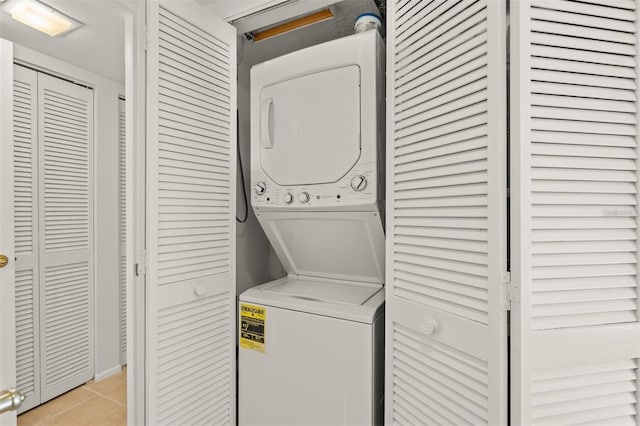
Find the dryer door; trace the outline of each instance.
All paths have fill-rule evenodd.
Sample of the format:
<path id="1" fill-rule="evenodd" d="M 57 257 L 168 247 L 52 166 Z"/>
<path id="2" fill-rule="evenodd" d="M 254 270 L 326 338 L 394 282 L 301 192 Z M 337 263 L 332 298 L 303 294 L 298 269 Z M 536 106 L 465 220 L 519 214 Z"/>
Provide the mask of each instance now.
<path id="1" fill-rule="evenodd" d="M 260 161 L 263 171 L 279 185 L 304 185 L 336 182 L 348 173 L 360 158 L 360 68 L 353 65 L 323 71 L 280 82 L 263 88 L 260 93 Z"/>

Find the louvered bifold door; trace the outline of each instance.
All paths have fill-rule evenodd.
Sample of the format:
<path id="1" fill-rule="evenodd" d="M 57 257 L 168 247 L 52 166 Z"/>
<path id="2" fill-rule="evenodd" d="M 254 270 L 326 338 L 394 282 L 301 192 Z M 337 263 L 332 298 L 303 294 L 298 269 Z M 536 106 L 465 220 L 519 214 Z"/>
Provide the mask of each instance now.
<path id="1" fill-rule="evenodd" d="M 16 65 L 14 69 L 14 234 L 16 265 L 15 279 L 16 293 L 16 364 L 17 386 L 27 397 L 18 411 L 23 412 L 40 404 L 39 310 L 38 235 L 38 136 L 37 119 L 38 115 L 37 102 L 38 93 L 37 75 L 35 71 Z"/>
<path id="2" fill-rule="evenodd" d="M 395 0 L 388 3 L 387 81 L 388 99 L 387 176 L 386 380 L 386 424 L 426 425 L 449 424 L 507 424 L 507 355 L 505 289 L 506 268 L 506 2 L 489 0 Z"/>
<path id="3" fill-rule="evenodd" d="M 93 336 L 93 208 L 92 149 L 93 133 L 93 90 L 44 74 L 38 73 L 39 191 L 40 313 L 41 385 L 43 402 L 88 381 L 94 376 Z"/>
<path id="4" fill-rule="evenodd" d="M 511 103 L 513 110 L 511 118 L 512 275 L 514 294 L 511 323 L 512 359 L 512 424 L 640 424 L 638 386 L 640 382 L 639 257 L 640 230 L 638 216 L 639 184 L 638 69 L 638 2 L 633 0 L 535 0 L 513 2 L 511 8 Z"/>
<path id="5" fill-rule="evenodd" d="M 148 310 L 146 336 L 147 422 L 151 424 L 235 424 L 235 234 L 236 136 L 235 132 L 236 88 L 236 30 L 191 1 L 163 2 L 148 1 L 147 6 L 148 45 L 147 56 L 147 246 L 149 262 L 147 277 Z"/>
<path id="6" fill-rule="evenodd" d="M 120 324 L 120 363 L 124 366 L 127 362 L 127 326 L 126 303 L 127 297 L 126 254 L 126 120 L 125 99 L 118 99 L 118 160 L 118 166 L 119 222 L 119 278 L 120 300 L 119 314 Z"/>

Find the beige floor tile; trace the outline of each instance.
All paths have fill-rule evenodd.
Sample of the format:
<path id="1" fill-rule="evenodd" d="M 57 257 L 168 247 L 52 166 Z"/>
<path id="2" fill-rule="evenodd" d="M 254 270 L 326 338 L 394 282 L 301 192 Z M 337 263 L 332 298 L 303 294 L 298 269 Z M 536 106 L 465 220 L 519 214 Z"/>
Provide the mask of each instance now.
<path id="1" fill-rule="evenodd" d="M 62 413 L 44 422 L 42 426 L 85 426 L 89 425 L 110 426 L 121 426 L 126 425 L 126 408 L 119 404 L 99 396 L 95 396 Z"/>
<path id="2" fill-rule="evenodd" d="M 82 387 L 78 387 L 52 400 L 18 416 L 18 426 L 29 426 L 39 424 L 48 419 L 90 398 L 94 397 L 93 393 Z"/>
<path id="3" fill-rule="evenodd" d="M 126 389 L 127 391 L 126 381 L 121 381 L 108 386 L 103 386 L 96 389 L 91 389 L 91 391 L 96 393 L 96 394 L 118 402 L 123 405 L 126 405 Z"/>
<path id="4" fill-rule="evenodd" d="M 100 392 L 108 391 L 115 388 L 118 388 L 124 385 L 126 388 L 126 374 L 123 370 L 122 372 L 118 373 L 98 382 L 93 381 L 87 382 L 84 386 L 88 389 L 95 391 Z"/>

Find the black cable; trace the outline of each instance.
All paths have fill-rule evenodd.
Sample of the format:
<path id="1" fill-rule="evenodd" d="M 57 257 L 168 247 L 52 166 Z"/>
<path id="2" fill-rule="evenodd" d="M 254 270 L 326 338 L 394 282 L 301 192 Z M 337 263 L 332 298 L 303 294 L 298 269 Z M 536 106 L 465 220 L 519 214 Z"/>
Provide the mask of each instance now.
<path id="1" fill-rule="evenodd" d="M 244 219 L 239 219 L 236 215 L 236 221 L 239 223 L 245 223 L 248 218 L 248 203 L 244 177 L 240 146 L 239 129 L 239 112 L 237 109 L 237 134 L 236 132 L 237 140 L 237 155 L 238 159 L 241 178 L 242 191 L 243 195 L 245 210 Z"/>

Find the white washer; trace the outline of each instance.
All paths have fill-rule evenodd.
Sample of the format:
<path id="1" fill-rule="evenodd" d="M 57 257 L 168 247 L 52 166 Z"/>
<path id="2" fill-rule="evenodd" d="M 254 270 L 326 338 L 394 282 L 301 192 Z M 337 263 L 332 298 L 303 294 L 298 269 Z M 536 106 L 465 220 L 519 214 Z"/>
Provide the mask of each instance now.
<path id="1" fill-rule="evenodd" d="M 254 66 L 251 71 L 251 139 L 252 205 L 259 221 L 289 275 L 285 278 L 247 290 L 240 297 L 240 332 L 238 397 L 239 405 L 239 423 L 245 425 L 369 425 L 382 423 L 384 328 L 384 243 L 383 216 L 384 176 L 384 45 L 377 31 L 367 31 L 308 48 Z"/>

